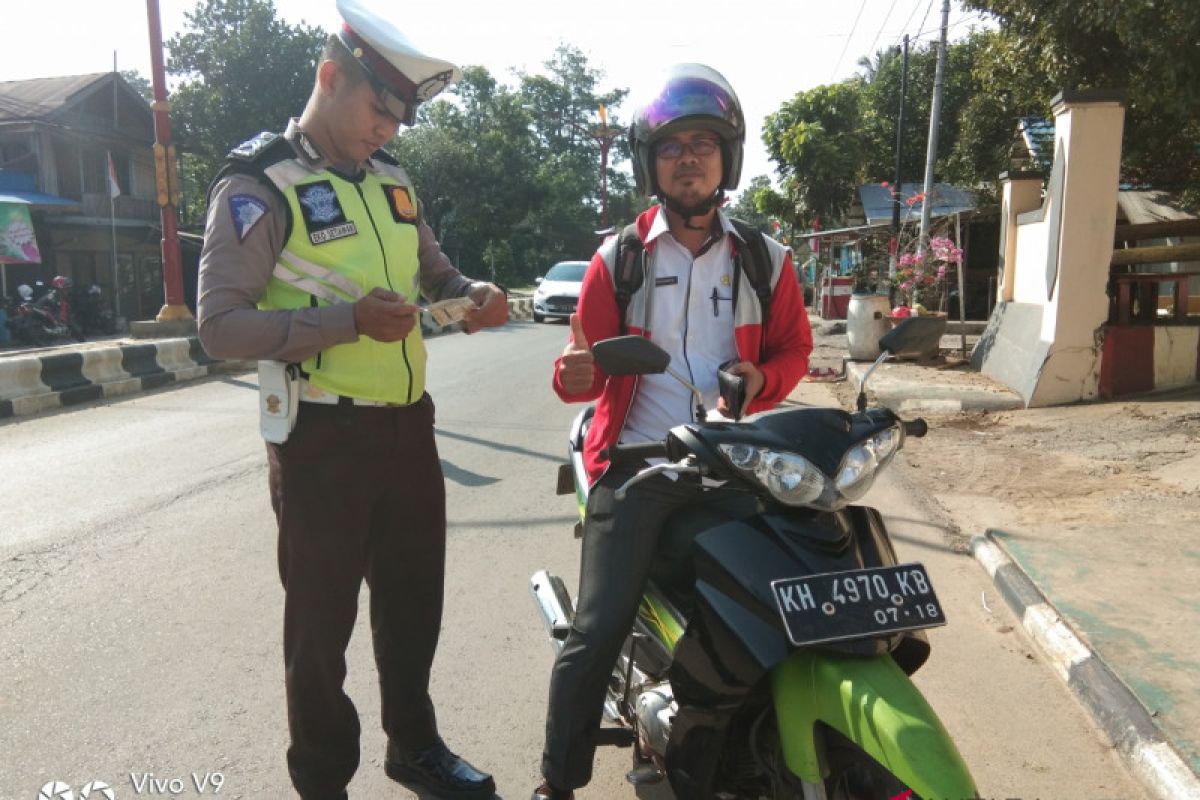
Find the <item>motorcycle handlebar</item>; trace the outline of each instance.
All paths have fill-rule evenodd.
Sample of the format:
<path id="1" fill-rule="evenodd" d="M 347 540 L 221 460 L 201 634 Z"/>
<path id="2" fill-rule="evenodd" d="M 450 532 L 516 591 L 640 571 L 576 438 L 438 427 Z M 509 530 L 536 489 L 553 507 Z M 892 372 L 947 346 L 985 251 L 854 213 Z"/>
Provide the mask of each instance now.
<path id="1" fill-rule="evenodd" d="M 666 442 L 660 441 L 622 445 L 618 444 L 605 449 L 602 455 L 608 459 L 615 465 L 643 462 L 646 458 L 668 457 Z"/>
<path id="2" fill-rule="evenodd" d="M 921 418 L 903 422 L 904 431 L 907 436 L 918 438 L 925 436 L 928 430 L 928 426 L 925 420 Z"/>

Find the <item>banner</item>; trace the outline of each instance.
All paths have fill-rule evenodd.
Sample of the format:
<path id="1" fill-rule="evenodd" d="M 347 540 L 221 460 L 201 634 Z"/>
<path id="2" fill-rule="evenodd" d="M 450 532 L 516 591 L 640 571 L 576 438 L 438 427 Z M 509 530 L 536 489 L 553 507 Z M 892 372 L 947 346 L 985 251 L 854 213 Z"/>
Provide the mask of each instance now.
<path id="1" fill-rule="evenodd" d="M 27 205 L 15 203 L 0 203 L 0 264 L 41 263 L 41 256 L 38 248 L 30 215 Z"/>

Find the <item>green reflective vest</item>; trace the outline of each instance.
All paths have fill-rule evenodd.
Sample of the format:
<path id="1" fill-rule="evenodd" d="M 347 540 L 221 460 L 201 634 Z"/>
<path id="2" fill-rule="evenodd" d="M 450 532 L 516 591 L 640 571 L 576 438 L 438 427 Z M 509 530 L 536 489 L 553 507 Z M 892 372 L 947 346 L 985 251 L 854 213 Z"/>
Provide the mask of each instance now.
<path id="1" fill-rule="evenodd" d="M 291 232 L 258 307 L 265 309 L 291 309 L 356 301 L 376 287 L 394 290 L 415 303 L 419 293 L 417 199 L 404 170 L 375 159 L 359 178 L 349 179 L 331 171 L 314 172 L 293 158 L 267 166 L 265 173 L 285 196 L 291 212 Z M 419 401 L 425 389 L 426 353 L 419 323 L 403 341 L 383 343 L 362 335 L 354 342 L 333 346 L 304 361 L 301 367 L 312 384 L 341 396 L 404 404 Z"/>

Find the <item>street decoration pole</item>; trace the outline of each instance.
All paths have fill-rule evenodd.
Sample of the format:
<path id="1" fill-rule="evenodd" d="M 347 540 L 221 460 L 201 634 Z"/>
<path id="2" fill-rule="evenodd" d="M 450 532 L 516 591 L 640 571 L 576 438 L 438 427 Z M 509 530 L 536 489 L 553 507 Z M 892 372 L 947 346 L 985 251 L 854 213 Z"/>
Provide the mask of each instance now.
<path id="1" fill-rule="evenodd" d="M 172 141 L 162 51 L 161 27 L 158 0 L 147 0 L 154 102 L 151 106 L 154 116 L 155 141 L 153 148 L 155 164 L 157 201 L 159 206 L 162 231 L 161 247 L 165 304 L 155 317 L 158 322 L 195 319 L 184 302 L 181 257 L 177 226 L 176 209 L 179 203 L 178 177 L 176 173 L 176 153 Z"/>

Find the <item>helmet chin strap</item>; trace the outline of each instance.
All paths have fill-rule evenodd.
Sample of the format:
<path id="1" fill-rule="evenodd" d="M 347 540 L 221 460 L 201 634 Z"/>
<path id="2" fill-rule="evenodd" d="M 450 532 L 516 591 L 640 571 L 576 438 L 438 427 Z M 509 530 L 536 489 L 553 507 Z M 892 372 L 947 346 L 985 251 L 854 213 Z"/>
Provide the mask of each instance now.
<path id="1" fill-rule="evenodd" d="M 683 217 L 685 227 L 694 230 L 706 230 L 703 226 L 692 225 L 691 221 L 694 217 L 706 215 L 725 200 L 725 194 L 723 188 L 719 188 L 712 196 L 698 204 L 691 206 L 686 205 L 660 192 L 658 197 L 665 207 Z"/>

